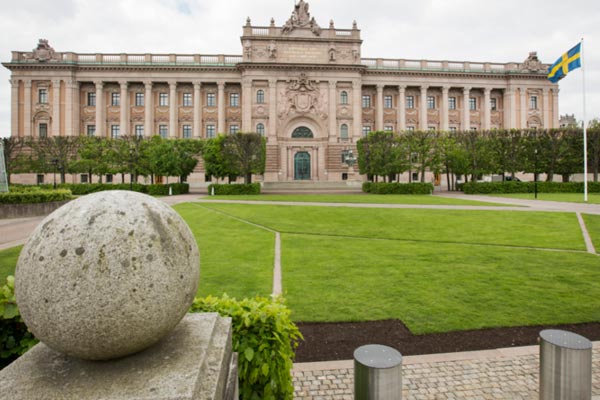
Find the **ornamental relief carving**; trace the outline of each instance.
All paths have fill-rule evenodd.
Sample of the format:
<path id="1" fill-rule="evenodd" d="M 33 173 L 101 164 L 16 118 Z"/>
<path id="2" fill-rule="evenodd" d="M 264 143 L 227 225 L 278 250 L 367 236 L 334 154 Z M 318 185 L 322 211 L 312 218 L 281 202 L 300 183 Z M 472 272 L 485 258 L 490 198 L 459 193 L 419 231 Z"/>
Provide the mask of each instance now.
<path id="1" fill-rule="evenodd" d="M 85 106 L 83 108 L 83 112 L 84 116 L 95 116 L 95 107 Z"/>
<path id="2" fill-rule="evenodd" d="M 266 110 L 264 106 L 260 105 L 258 106 L 253 106 L 254 110 L 253 114 L 256 115 L 264 115 L 266 112 Z"/>
<path id="3" fill-rule="evenodd" d="M 35 104 L 34 113 L 37 112 L 50 112 L 50 105 L 45 103 L 40 104 L 40 103 Z"/>
<path id="4" fill-rule="evenodd" d="M 118 114 L 120 113 L 120 109 L 117 107 L 111 106 L 109 107 L 108 107 L 107 111 L 109 115 L 112 114 Z"/>
<path id="5" fill-rule="evenodd" d="M 328 101 L 324 92 L 321 92 L 319 85 L 316 81 L 308 79 L 305 73 L 301 73 L 298 80 L 288 82 L 287 87 L 280 91 L 278 106 L 279 112 L 278 111 L 279 118 L 298 115 L 313 114 L 322 119 L 327 119 L 327 111 Z"/>
<path id="6" fill-rule="evenodd" d="M 207 108 L 209 107 L 205 107 L 204 109 L 203 107 L 203 112 L 209 114 L 213 114 L 217 113 L 217 109 L 216 109 L 213 107 Z"/>
<path id="7" fill-rule="evenodd" d="M 415 118 L 406 118 L 406 122 L 410 124 L 417 124 L 418 122 L 419 121 Z"/>
<path id="8" fill-rule="evenodd" d="M 391 109 L 387 108 L 385 109 L 384 110 L 384 114 L 387 115 L 394 115 L 396 114 L 396 110 L 395 109 Z"/>
<path id="9" fill-rule="evenodd" d="M 155 120 L 158 122 L 169 122 L 169 118 L 168 116 L 160 115 L 161 116 L 157 116 Z"/>
<path id="10" fill-rule="evenodd" d="M 342 107 L 338 107 L 338 114 L 341 115 L 346 116 L 350 114 L 350 110 L 349 107 L 345 106 L 340 106 Z"/>
<path id="11" fill-rule="evenodd" d="M 417 115 L 417 110 L 415 109 L 410 109 L 406 111 L 406 115 L 409 116 L 413 116 Z"/>
<path id="12" fill-rule="evenodd" d="M 139 106 L 135 106 L 131 108 L 131 112 L 134 113 L 143 113 L 144 111 L 144 107 Z"/>
<path id="13" fill-rule="evenodd" d="M 363 115 L 370 115 L 374 114 L 374 109 L 372 108 L 368 109 L 363 109 Z"/>
<path id="14" fill-rule="evenodd" d="M 181 116 L 179 120 L 181 121 L 179 122 L 192 122 L 193 120 L 193 118 L 191 116 L 187 115 L 183 116 Z"/>

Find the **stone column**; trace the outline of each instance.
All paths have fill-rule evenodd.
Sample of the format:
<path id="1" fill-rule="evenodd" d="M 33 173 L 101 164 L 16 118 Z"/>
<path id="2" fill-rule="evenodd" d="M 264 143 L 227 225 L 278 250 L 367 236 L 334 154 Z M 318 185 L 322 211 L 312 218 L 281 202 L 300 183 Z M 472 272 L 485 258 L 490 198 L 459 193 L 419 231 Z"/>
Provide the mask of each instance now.
<path id="1" fill-rule="evenodd" d="M 520 90 L 520 128 L 523 129 L 527 128 L 527 112 L 528 108 L 527 101 L 527 97 L 526 88 L 521 87 Z"/>
<path id="2" fill-rule="evenodd" d="M 464 131 L 470 130 L 470 92 L 471 88 L 469 87 L 464 87 L 463 90 L 463 119 L 462 130 L 466 130 Z"/>
<path id="3" fill-rule="evenodd" d="M 242 94 L 241 92 L 242 99 L 241 99 L 243 107 L 242 108 L 242 128 L 241 128 L 243 132 L 255 132 L 256 130 L 252 125 L 252 81 L 251 80 L 247 81 L 243 81 L 242 86 Z"/>
<path id="4" fill-rule="evenodd" d="M 514 96 L 512 89 L 508 88 L 504 90 L 503 97 L 503 129 L 512 129 L 513 127 L 511 124 L 511 108 L 512 106 L 511 97 Z"/>
<path id="5" fill-rule="evenodd" d="M 277 79 L 269 79 L 269 120 L 268 131 L 265 136 L 276 137 L 277 135 L 276 129 L 277 125 L 277 92 L 276 88 L 277 84 Z"/>
<path id="6" fill-rule="evenodd" d="M 328 136 L 330 141 L 334 138 L 340 137 L 337 127 L 337 81 L 330 81 L 329 84 L 329 131 L 330 131 Z"/>
<path id="7" fill-rule="evenodd" d="M 75 85 L 72 80 L 65 81 L 65 130 L 64 134 L 67 136 L 72 136 L 79 135 L 75 131 L 74 126 L 74 122 L 73 111 L 76 105 L 74 102 L 74 89 Z"/>
<path id="8" fill-rule="evenodd" d="M 178 109 L 177 86 L 177 81 L 170 81 L 169 84 L 170 91 L 169 98 L 169 135 L 172 139 L 180 136 L 178 130 Z"/>
<path id="9" fill-rule="evenodd" d="M 490 130 L 491 128 L 491 88 L 486 87 L 485 89 L 484 87 L 484 93 L 483 116 L 483 129 L 486 130 Z"/>
<path id="10" fill-rule="evenodd" d="M 559 89 L 560 88 L 556 87 L 552 89 L 553 108 L 552 111 L 553 116 L 552 120 L 552 124 L 553 124 L 551 128 L 559 128 L 559 96 L 558 98 L 559 93 Z"/>
<path id="11" fill-rule="evenodd" d="M 11 137 L 19 137 L 19 87 L 20 81 L 17 79 L 11 79 Z"/>
<path id="12" fill-rule="evenodd" d="M 398 132 L 406 130 L 406 87 L 407 86 L 403 85 L 398 86 L 399 94 L 397 105 L 397 130 Z"/>
<path id="13" fill-rule="evenodd" d="M 128 115 L 128 103 L 128 81 L 120 81 L 120 131 L 122 135 L 129 135 L 130 127 Z M 144 135 L 150 135 L 151 133 L 144 131 Z"/>
<path id="14" fill-rule="evenodd" d="M 419 119 L 419 129 L 425 132 L 428 128 L 428 121 L 427 98 L 427 94 L 428 86 L 421 86 L 420 100 Z"/>
<path id="15" fill-rule="evenodd" d="M 552 122 L 551 115 L 550 104 L 549 93 L 549 89 L 544 87 L 543 92 L 543 98 L 542 102 L 543 106 L 543 129 L 547 129 L 551 128 L 551 120 Z"/>
<path id="16" fill-rule="evenodd" d="M 52 99 L 52 117 L 51 136 L 61 136 L 60 127 L 61 120 L 60 117 L 60 92 L 61 80 L 57 79 L 52 81 L 52 90 L 53 94 Z"/>
<path id="17" fill-rule="evenodd" d="M 144 102 L 145 110 L 144 114 L 145 116 L 145 126 L 144 130 L 146 135 L 153 135 L 154 126 L 153 121 L 154 123 L 153 110 L 153 94 L 152 90 L 153 86 L 153 82 L 151 81 L 144 82 L 145 88 Z"/>
<path id="18" fill-rule="evenodd" d="M 73 136 L 78 136 L 82 133 L 80 125 L 80 111 L 81 107 L 80 100 L 80 88 L 79 83 L 75 79 L 72 83 L 73 98 L 72 99 L 72 124 L 73 124 L 72 128 Z"/>
<path id="19" fill-rule="evenodd" d="M 103 81 L 95 81 L 96 91 L 96 132 L 97 136 L 102 137 L 107 137 L 107 131 L 105 125 L 104 103 L 103 92 Z"/>
<path id="20" fill-rule="evenodd" d="M 384 127 L 384 112 L 383 95 L 384 85 L 378 83 L 377 88 L 376 111 L 376 124 L 375 131 L 383 131 Z"/>
<path id="21" fill-rule="evenodd" d="M 449 131 L 449 94 L 450 86 L 442 86 L 442 93 L 441 116 L 441 124 L 440 129 L 443 131 Z"/>
<path id="22" fill-rule="evenodd" d="M 218 97 L 217 101 L 218 111 L 218 120 L 217 133 L 226 133 L 226 126 L 225 103 L 225 82 L 220 81 L 217 82 L 218 88 Z"/>
<path id="23" fill-rule="evenodd" d="M 362 85 L 360 81 L 354 81 L 353 84 L 353 135 L 356 140 L 362 137 L 362 108 L 361 103 L 362 89 Z"/>
<path id="24" fill-rule="evenodd" d="M 25 80 L 24 83 L 24 132 L 23 130 L 24 136 L 32 136 L 32 103 L 31 98 L 32 84 L 32 80 Z"/>
<path id="25" fill-rule="evenodd" d="M 198 139 L 202 137 L 202 107 L 201 86 L 201 82 L 193 82 L 194 89 L 193 102 L 193 117 L 194 121 L 193 126 L 193 137 Z"/>

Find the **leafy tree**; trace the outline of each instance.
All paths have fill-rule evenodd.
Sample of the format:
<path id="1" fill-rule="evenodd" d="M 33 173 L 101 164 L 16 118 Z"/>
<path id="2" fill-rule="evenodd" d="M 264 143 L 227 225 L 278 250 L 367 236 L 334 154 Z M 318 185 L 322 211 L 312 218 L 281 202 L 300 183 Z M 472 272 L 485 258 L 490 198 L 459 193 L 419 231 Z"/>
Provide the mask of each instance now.
<path id="1" fill-rule="evenodd" d="M 74 172 L 74 167 L 77 160 L 77 154 L 82 142 L 79 137 L 59 136 L 54 137 L 40 138 L 29 138 L 28 145 L 31 149 L 31 155 L 28 169 L 32 172 L 53 172 L 55 167 L 59 171 L 61 183 L 65 183 L 65 177 L 67 172 Z"/>
<path id="2" fill-rule="evenodd" d="M 266 159 L 266 142 L 262 135 L 255 133 L 243 133 L 239 132 L 235 134 L 226 136 L 223 143 L 223 157 L 227 164 L 233 167 L 233 171 L 237 171 L 237 176 L 244 176 L 244 184 L 250 184 L 251 180 L 252 174 L 263 174 L 265 169 Z"/>
<path id="3" fill-rule="evenodd" d="M 598 182 L 598 178 L 600 166 L 600 119 L 596 118 L 590 121 L 588 127 L 587 133 L 588 151 L 588 158 L 590 167 L 593 174 L 593 178 L 594 182 Z"/>
<path id="4" fill-rule="evenodd" d="M 101 184 L 103 176 L 111 171 L 110 159 L 111 149 L 111 142 L 107 139 L 96 137 L 80 137 L 81 145 L 78 151 L 78 158 L 73 164 L 72 169 L 78 172 L 87 173 L 89 177 L 88 182 L 92 183 L 92 175 L 98 175 Z"/>
<path id="5" fill-rule="evenodd" d="M 524 141 L 520 130 L 512 129 L 514 130 L 494 130 L 490 132 L 489 139 L 489 148 L 491 152 L 491 164 L 492 172 L 497 173 L 502 175 L 503 181 L 505 178 L 505 174 L 508 173 L 514 178 L 516 173 L 522 170 L 523 166 L 521 159 L 523 155 Z"/>
<path id="6" fill-rule="evenodd" d="M 386 180 L 392 181 L 396 175 L 405 172 L 407 165 L 406 160 L 403 156 L 403 149 L 401 146 L 401 140 L 391 132 L 378 131 L 369 133 L 367 137 L 360 139 L 357 144 L 358 152 L 358 163 L 360 173 L 370 175 L 375 177 L 382 176 Z"/>
<path id="7" fill-rule="evenodd" d="M 202 151 L 202 155 L 204 162 L 204 167 L 207 175 L 216 177 L 218 179 L 223 179 L 227 177 L 231 179 L 236 177 L 239 173 L 228 162 L 224 157 L 224 149 L 225 136 L 220 135 L 215 138 L 209 139 L 205 141 Z"/>
<path id="8" fill-rule="evenodd" d="M 7 180 L 7 183 L 10 184 L 11 180 L 11 175 L 13 172 L 18 172 L 19 168 L 23 163 L 24 155 L 23 151 L 26 143 L 25 140 L 19 137 L 10 137 L 8 138 L 2 138 L 5 164 Z"/>

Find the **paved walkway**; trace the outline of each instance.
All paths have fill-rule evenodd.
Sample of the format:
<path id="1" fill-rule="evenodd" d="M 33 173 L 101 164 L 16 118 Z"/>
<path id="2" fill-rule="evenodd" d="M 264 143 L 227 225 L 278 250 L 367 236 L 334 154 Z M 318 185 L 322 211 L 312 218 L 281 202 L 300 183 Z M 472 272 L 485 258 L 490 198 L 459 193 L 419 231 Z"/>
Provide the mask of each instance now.
<path id="1" fill-rule="evenodd" d="M 539 346 L 534 346 L 472 352 L 440 354 L 404 357 L 402 374 L 403 386 L 403 399 L 414 400 L 432 400 L 451 399 L 472 400 L 503 399 L 508 400 L 539 399 Z M 294 365 L 293 376 L 296 400 L 353 400 L 353 360 L 343 361 L 312 363 L 300 363 Z M 594 342 L 592 390 L 594 400 L 600 399 L 600 342 Z"/>

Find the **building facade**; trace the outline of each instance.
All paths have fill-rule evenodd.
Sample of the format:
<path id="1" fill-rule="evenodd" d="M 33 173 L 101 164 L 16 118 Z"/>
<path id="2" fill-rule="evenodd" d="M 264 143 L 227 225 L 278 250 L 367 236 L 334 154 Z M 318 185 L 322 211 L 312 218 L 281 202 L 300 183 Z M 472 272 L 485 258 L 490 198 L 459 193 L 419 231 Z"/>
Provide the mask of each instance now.
<path id="1" fill-rule="evenodd" d="M 242 55 L 160 54 L 80 54 L 56 51 L 43 39 L 32 52 L 14 51 L 10 62 L 2 64 L 12 72 L 11 135 L 24 137 L 91 135 L 105 137 L 132 135 L 201 139 L 239 131 L 262 133 L 267 139 L 267 165 L 263 180 L 269 182 L 311 181 L 316 182 L 337 182 L 362 179 L 343 160 L 349 151 L 356 151 L 356 142 L 370 131 L 441 130 L 485 130 L 499 128 L 554 128 L 559 126 L 558 86 L 546 80 L 547 65 L 541 63 L 533 51 L 524 62 L 495 63 L 361 58 L 361 35 L 356 23 L 349 29 L 337 29 L 332 21 L 323 29 L 310 14 L 308 3 L 300 0 L 285 25 L 253 26 L 248 17 L 241 36 Z M 189 182 L 199 184 L 206 180 L 200 164 Z"/>

